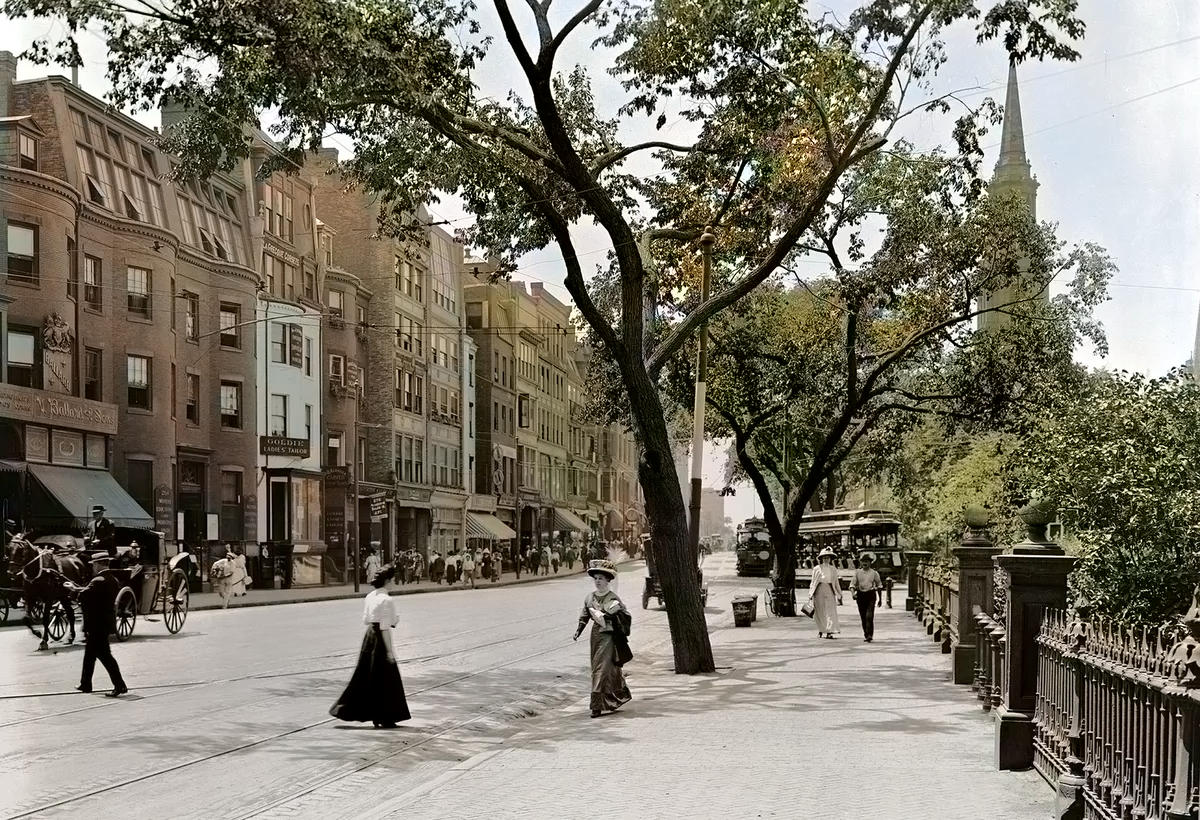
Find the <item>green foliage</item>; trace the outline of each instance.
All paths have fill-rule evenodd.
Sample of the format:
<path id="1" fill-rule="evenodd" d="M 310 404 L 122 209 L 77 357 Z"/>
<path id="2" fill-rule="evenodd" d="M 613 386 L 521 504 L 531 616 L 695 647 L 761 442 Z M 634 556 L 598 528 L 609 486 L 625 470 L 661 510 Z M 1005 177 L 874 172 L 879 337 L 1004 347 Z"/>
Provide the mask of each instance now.
<path id="1" fill-rule="evenodd" d="M 1015 503 L 1033 495 L 1054 502 L 1065 525 L 1078 539 L 1082 557 L 1071 579 L 1073 594 L 1086 598 L 1099 613 L 1136 626 L 1155 626 L 1174 621 L 1187 608 L 1200 577 L 1200 435 L 1200 388 L 1180 370 L 1158 380 L 1132 374 L 1095 374 L 1069 392 L 1057 395 L 1054 410 L 1028 422 L 1020 446 L 1010 459 L 1009 493 Z"/>

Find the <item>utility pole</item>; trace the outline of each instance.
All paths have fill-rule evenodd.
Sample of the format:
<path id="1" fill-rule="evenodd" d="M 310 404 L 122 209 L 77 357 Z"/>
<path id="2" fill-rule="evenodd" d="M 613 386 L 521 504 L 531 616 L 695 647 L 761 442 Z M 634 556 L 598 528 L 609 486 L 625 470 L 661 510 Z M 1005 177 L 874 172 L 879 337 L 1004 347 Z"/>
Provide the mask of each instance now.
<path id="1" fill-rule="evenodd" d="M 700 325 L 693 414 L 693 431 L 691 473 L 691 496 L 689 508 L 689 544 L 693 561 L 698 561 L 699 549 L 703 459 L 705 405 L 708 343 L 707 321 Z M 716 240 L 711 227 L 707 225 L 700 239 L 703 260 L 701 290 L 701 305 L 709 299 L 712 259 L 712 248 Z"/>

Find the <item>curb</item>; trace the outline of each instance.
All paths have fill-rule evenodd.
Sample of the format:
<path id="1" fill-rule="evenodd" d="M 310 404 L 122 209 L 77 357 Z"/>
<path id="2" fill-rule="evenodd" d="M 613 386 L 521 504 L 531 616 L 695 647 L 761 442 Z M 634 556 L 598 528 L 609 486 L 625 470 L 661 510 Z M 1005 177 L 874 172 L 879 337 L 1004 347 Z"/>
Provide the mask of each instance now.
<path id="1" fill-rule="evenodd" d="M 188 607 L 190 612 L 297 604 L 340 600 L 359 599 L 365 594 L 366 590 L 354 592 L 321 595 L 317 594 L 280 600 L 256 600 L 242 601 L 223 607 L 220 603 L 202 604 Z M 583 566 L 578 570 L 557 574 L 517 578 L 484 584 L 482 578 L 473 589 L 482 590 L 542 582 L 584 574 Z M 389 595 L 395 596 L 425 594 L 442 592 L 471 590 L 470 586 L 453 585 L 418 588 L 407 588 L 403 586 L 389 590 Z M 626 559 L 615 562 L 620 565 L 641 559 Z M 360 586 L 369 587 L 369 583 Z"/>

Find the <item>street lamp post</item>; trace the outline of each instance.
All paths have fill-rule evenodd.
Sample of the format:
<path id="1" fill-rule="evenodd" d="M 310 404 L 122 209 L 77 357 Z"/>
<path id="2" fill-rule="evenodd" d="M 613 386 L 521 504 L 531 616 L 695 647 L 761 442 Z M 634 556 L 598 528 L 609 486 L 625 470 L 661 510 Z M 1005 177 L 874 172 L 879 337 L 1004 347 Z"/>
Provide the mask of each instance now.
<path id="1" fill-rule="evenodd" d="M 359 451 L 358 438 L 360 401 L 358 383 L 352 385 L 355 393 L 354 411 L 354 424 L 353 441 L 349 443 L 353 449 L 353 459 L 352 491 L 353 501 L 352 507 L 353 535 L 353 589 L 356 593 L 360 591 L 360 579 L 361 567 L 360 558 L 359 493 Z"/>
<path id="2" fill-rule="evenodd" d="M 697 560 L 699 552 L 702 471 L 703 466 L 704 424 L 708 350 L 707 322 L 701 324 L 698 333 L 698 351 L 693 416 L 693 432 L 691 474 L 691 489 L 689 529 L 689 544 L 693 560 Z M 716 240 L 711 227 L 706 227 L 700 239 L 703 260 L 701 290 L 701 305 L 709 299 L 712 261 L 712 247 Z"/>

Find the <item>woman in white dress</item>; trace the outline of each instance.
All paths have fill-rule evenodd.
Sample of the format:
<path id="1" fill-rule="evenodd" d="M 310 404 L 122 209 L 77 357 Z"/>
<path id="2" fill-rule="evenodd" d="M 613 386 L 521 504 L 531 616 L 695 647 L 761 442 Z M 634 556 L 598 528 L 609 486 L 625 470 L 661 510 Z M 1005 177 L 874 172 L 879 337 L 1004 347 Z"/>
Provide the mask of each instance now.
<path id="1" fill-rule="evenodd" d="M 245 557 L 241 552 L 235 550 L 231 547 L 227 546 L 228 551 L 233 554 L 233 573 L 231 579 L 231 593 L 233 597 L 244 596 L 246 593 L 248 574 L 247 576 Z"/>
<path id="2" fill-rule="evenodd" d="M 834 562 L 836 554 L 832 549 L 827 547 L 818 554 L 819 563 L 813 567 L 809 592 L 809 600 L 813 601 L 815 609 L 813 618 L 818 627 L 818 636 L 831 639 L 840 631 L 837 607 L 843 600 L 838 574 L 838 570 Z"/>

